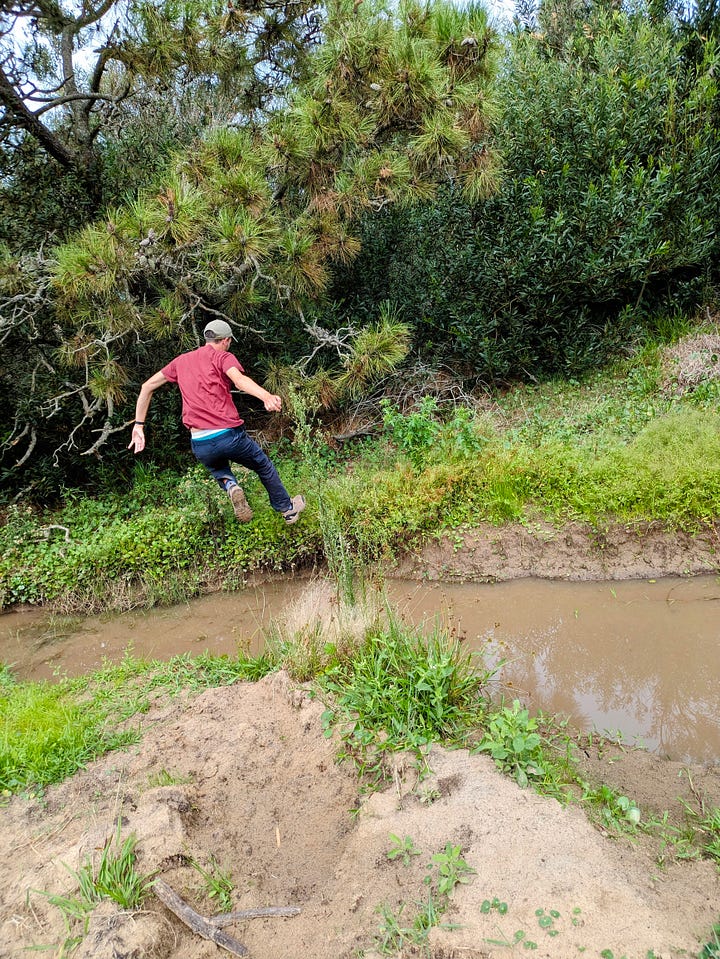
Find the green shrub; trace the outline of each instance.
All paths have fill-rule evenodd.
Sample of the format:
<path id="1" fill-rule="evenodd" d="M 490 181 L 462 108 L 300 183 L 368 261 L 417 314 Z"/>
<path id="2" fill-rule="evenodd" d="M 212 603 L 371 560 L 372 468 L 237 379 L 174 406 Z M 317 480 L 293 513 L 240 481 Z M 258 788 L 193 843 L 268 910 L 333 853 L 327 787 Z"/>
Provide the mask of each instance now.
<path id="1" fill-rule="evenodd" d="M 502 707 L 490 716 L 482 740 L 477 748 L 480 752 L 488 752 L 501 770 L 511 773 L 521 787 L 526 787 L 531 779 L 537 780 L 543 777 L 546 772 L 542 739 L 538 731 L 538 720 L 530 717 L 527 709 L 522 707 L 519 701 L 515 700 L 511 707 Z"/>
<path id="2" fill-rule="evenodd" d="M 392 616 L 386 630 L 372 634 L 349 662 L 341 662 L 318 679 L 330 703 L 323 720 L 327 730 L 336 725 L 340 728 L 347 755 L 355 757 L 362 763 L 387 750 L 421 749 L 434 741 L 459 741 L 484 716 L 485 704 L 480 695 L 490 674 L 475 670 L 470 654 L 463 653 L 457 643 L 437 629 L 429 638 L 407 631 Z"/>
<path id="3" fill-rule="evenodd" d="M 570 375 L 599 366 L 639 328 L 656 326 L 656 315 L 691 308 L 706 296 L 708 278 L 717 263 L 718 178 L 720 150 L 716 127 L 716 53 L 712 41 L 705 44 L 697 65 L 690 66 L 672 22 L 648 15 L 643 7 L 630 12 L 604 12 L 598 7 L 561 43 L 528 31 L 512 36 L 496 93 L 499 110 L 494 136 L 504 158 L 504 179 L 497 194 L 478 204 L 468 204 L 458 191 L 448 190 L 433 201 L 365 217 L 361 257 L 338 279 L 334 292 L 356 316 L 370 316 L 386 299 L 413 322 L 416 346 L 427 357 L 450 357 L 456 371 L 483 381 Z"/>

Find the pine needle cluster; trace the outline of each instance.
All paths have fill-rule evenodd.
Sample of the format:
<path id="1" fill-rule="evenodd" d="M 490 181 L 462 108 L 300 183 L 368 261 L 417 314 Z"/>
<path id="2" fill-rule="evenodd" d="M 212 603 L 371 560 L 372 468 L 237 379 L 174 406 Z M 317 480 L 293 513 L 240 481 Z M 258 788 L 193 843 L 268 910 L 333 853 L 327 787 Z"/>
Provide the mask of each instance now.
<path id="1" fill-rule="evenodd" d="M 302 318 L 305 306 L 321 299 L 337 264 L 348 264 L 359 252 L 356 221 L 363 212 L 431 197 L 440 183 L 455 181 L 473 198 L 493 190 L 498 168 L 488 144 L 488 82 L 493 70 L 494 37 L 483 7 L 456 9 L 442 0 L 427 4 L 406 1 L 396 8 L 381 2 L 337 0 L 328 6 L 323 41 L 312 59 L 308 78 L 266 126 L 219 126 L 174 159 L 159 181 L 58 249 L 54 280 L 60 316 L 77 330 L 72 356 L 88 364 L 99 391 L 104 383 L 117 394 L 125 375 L 108 347 L 109 339 L 176 337 L 189 343 L 210 316 L 224 316 L 241 331 L 259 304 L 279 303 Z M 400 359 L 407 351 L 407 331 L 382 317 L 340 352 L 341 367 L 335 379 L 337 392 L 353 394 Z M 192 21 L 157 45 L 167 51 L 193 40 Z"/>

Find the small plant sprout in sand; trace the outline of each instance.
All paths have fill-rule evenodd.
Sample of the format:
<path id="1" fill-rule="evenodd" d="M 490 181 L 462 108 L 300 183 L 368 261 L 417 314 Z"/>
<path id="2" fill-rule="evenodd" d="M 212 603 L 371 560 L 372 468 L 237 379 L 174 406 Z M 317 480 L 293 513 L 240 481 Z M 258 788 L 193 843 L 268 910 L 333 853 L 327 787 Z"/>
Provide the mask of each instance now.
<path id="1" fill-rule="evenodd" d="M 491 900 L 484 900 L 481 906 L 481 913 L 488 914 L 493 910 L 497 910 L 499 915 L 504 915 L 508 912 L 508 907 L 507 903 L 502 901 L 496 897 Z"/>
<path id="2" fill-rule="evenodd" d="M 597 813 L 601 825 L 608 829 L 618 832 L 633 830 L 637 827 L 641 819 L 641 812 L 638 806 L 629 798 L 619 794 L 609 786 L 605 785 L 593 787 L 584 782 L 583 787 L 582 801 L 590 805 Z"/>
<path id="3" fill-rule="evenodd" d="M 151 887 L 153 876 L 139 874 L 135 864 L 135 848 L 138 841 L 133 833 L 120 843 L 120 820 L 113 839 L 108 841 L 103 848 L 97 863 L 88 857 L 76 872 L 64 863 L 64 867 L 77 883 L 77 892 L 64 895 L 36 891 L 47 898 L 48 902 L 60 909 L 63 914 L 68 935 L 60 950 L 60 955 L 64 957 L 82 940 L 87 930 L 90 914 L 98 903 L 107 898 L 125 910 L 139 909 Z"/>
<path id="4" fill-rule="evenodd" d="M 148 784 L 149 788 L 164 787 L 183 784 L 187 784 L 192 782 L 192 776 L 180 774 L 176 774 L 164 768 L 157 772 L 148 776 Z"/>
<path id="5" fill-rule="evenodd" d="M 391 833 L 389 837 L 392 843 L 391 847 L 387 853 L 387 858 L 390 860 L 400 859 L 405 866 L 409 865 L 413 856 L 420 856 L 420 850 L 416 848 L 412 839 L 410 836 L 406 836 L 402 840 L 396 835 Z"/>
<path id="6" fill-rule="evenodd" d="M 375 942 L 382 954 L 397 954 L 406 946 L 419 947 L 426 955 L 428 934 L 433 927 L 454 928 L 451 924 L 442 923 L 441 918 L 448 908 L 450 895 L 457 884 L 468 882 L 475 871 L 465 861 L 461 854 L 461 846 L 447 843 L 444 852 L 433 855 L 424 882 L 428 889 L 427 898 L 415 903 L 417 910 L 407 925 L 402 920 L 408 904 L 403 902 L 395 913 L 387 904 L 380 905 L 377 910 L 382 916 L 381 926 Z M 393 834 L 389 835 L 394 844 L 388 855 L 389 859 L 401 859 L 405 865 L 409 865 L 411 856 L 419 854 L 410 836 L 406 836 L 403 840 Z"/>
<path id="7" fill-rule="evenodd" d="M 469 866 L 463 857 L 461 847 L 448 842 L 443 852 L 433 855 L 428 869 L 432 870 L 433 866 L 437 867 L 437 877 L 436 882 L 438 894 L 443 897 L 449 897 L 456 885 L 470 882 L 470 877 L 475 874 L 476 870 Z M 431 871 L 425 879 L 425 883 L 431 885 L 433 880 Z"/>
<path id="8" fill-rule="evenodd" d="M 234 887 L 230 871 L 221 867 L 213 855 L 210 855 L 207 869 L 202 867 L 198 861 L 191 857 L 188 863 L 201 875 L 203 882 L 203 889 L 208 899 L 213 900 L 219 913 L 227 913 L 232 911 Z"/>

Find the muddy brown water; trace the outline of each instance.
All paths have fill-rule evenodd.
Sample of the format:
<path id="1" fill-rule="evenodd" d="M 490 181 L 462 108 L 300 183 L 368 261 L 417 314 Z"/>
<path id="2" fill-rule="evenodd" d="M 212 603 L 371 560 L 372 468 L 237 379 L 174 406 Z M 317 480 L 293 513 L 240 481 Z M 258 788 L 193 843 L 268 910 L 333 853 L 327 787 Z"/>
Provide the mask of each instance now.
<path id="1" fill-rule="evenodd" d="M 456 633 L 468 649 L 482 650 L 487 664 L 500 665 L 496 678 L 499 692 L 519 698 L 532 709 L 566 716 L 575 727 L 609 733 L 674 759 L 717 763 L 720 756 L 720 579 L 705 576 L 605 583 L 569 582 L 526 579 L 496 584 L 453 584 L 390 580 L 385 587 L 390 600 L 408 622 L 429 627 L 438 622 Z M 247 589 L 237 593 L 207 596 L 173 608 L 75 619 L 33 610 L 8 612 L 0 616 L 0 660 L 12 665 L 17 677 L 36 680 L 50 679 L 59 674 L 77 675 L 101 666 L 104 660 L 118 661 L 127 648 L 135 655 L 164 660 L 181 653 L 235 653 L 240 646 L 255 654 L 261 650 L 268 626 L 307 588 L 307 580 L 296 579 Z"/>

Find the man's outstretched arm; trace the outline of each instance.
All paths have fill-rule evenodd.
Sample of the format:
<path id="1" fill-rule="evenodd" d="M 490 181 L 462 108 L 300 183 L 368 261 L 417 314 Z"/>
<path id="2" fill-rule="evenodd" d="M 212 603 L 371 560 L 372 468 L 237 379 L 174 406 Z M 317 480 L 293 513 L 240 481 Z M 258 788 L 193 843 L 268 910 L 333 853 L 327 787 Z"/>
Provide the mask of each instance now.
<path id="1" fill-rule="evenodd" d="M 238 389 L 261 400 L 264 404 L 265 408 L 268 412 L 279 412 L 282 407 L 282 402 L 281 397 L 270 393 L 246 375 L 240 372 L 237 367 L 232 367 L 227 370 L 227 375 Z"/>
<path id="2" fill-rule="evenodd" d="M 143 383 L 136 403 L 135 422 L 132 432 L 132 436 L 128 448 L 133 449 L 136 454 L 142 451 L 145 447 L 144 424 L 152 396 L 156 389 L 168 382 L 162 372 L 157 372 Z"/>

